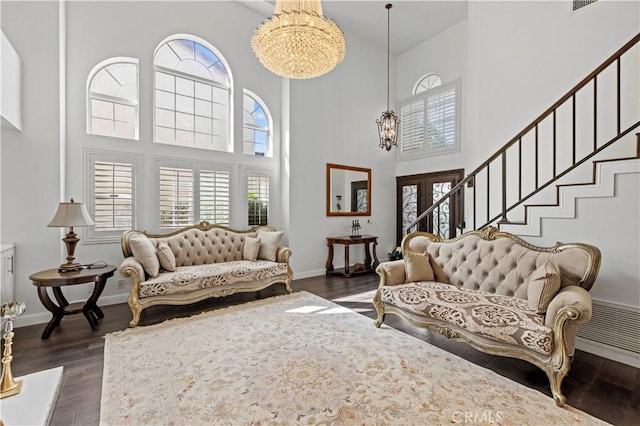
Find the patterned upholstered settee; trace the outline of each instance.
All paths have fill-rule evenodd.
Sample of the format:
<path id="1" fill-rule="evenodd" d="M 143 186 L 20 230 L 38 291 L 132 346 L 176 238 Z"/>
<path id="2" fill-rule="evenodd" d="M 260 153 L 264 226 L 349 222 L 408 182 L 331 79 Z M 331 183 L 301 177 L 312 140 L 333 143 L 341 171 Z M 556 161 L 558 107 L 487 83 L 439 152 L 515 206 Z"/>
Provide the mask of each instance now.
<path id="1" fill-rule="evenodd" d="M 142 231 L 125 231 L 121 239 L 122 252 L 125 258 L 119 268 L 121 274 L 131 277 L 132 287 L 128 299 L 128 304 L 133 316 L 129 326 L 134 327 L 138 325 L 142 311 L 148 307 L 156 305 L 181 305 L 193 303 L 207 298 L 226 296 L 234 293 L 257 291 L 277 283 L 283 283 L 290 294 L 293 275 L 289 262 L 291 249 L 279 245 L 283 232 L 268 226 L 258 226 L 246 231 L 238 231 L 222 226 L 202 222 L 197 225 L 186 227 L 165 235 L 152 235 Z"/>
<path id="2" fill-rule="evenodd" d="M 416 325 L 468 343 L 475 348 L 487 353 L 523 359 L 546 371 L 556 405 L 561 406 L 567 401 L 561 390 L 561 384 L 569 369 L 574 352 L 576 325 L 586 323 L 591 317 L 592 302 L 588 291 L 595 281 L 600 265 L 600 251 L 594 246 L 579 243 L 567 244 L 557 243 L 554 247 L 544 248 L 534 246 L 510 234 L 489 227 L 483 230 L 469 232 L 451 240 L 443 240 L 429 233 L 418 232 L 407 235 L 402 242 L 403 260 L 381 263 L 377 269 L 381 282 L 373 301 L 378 314 L 375 324 L 379 327 L 387 313 L 393 313 Z"/>

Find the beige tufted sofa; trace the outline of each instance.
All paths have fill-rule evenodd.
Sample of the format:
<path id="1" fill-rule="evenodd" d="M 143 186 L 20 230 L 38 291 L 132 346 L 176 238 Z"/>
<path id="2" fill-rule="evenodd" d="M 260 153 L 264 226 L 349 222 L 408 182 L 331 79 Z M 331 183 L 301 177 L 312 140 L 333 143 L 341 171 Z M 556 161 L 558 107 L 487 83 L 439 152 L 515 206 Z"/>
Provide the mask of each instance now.
<path id="1" fill-rule="evenodd" d="M 566 398 L 561 391 L 561 384 L 569 369 L 574 352 L 576 325 L 586 323 L 591 317 L 591 298 L 588 292 L 595 280 L 600 266 L 600 251 L 594 246 L 579 243 L 567 244 L 557 243 L 554 247 L 544 248 L 531 245 L 515 236 L 490 227 L 483 230 L 469 232 L 450 240 L 443 240 L 429 233 L 418 232 L 407 235 L 402 242 L 403 260 L 382 263 L 376 268 L 381 280 L 373 301 L 378 314 L 375 324 L 379 328 L 388 312 L 396 314 L 413 324 L 468 343 L 479 351 L 522 359 L 532 363 L 545 371 L 549 379 L 553 396 L 558 406 L 565 405 Z M 419 255 L 426 256 L 434 278 L 424 281 L 406 282 L 410 266 L 415 267 L 414 259 Z M 532 295 L 532 291 L 542 288 L 539 282 L 546 284 L 555 283 L 557 287 L 541 294 L 549 303 L 538 307 L 540 293 Z M 553 267 L 557 273 L 548 273 Z"/>
<path id="2" fill-rule="evenodd" d="M 225 296 L 239 292 L 257 291 L 277 283 L 283 283 L 290 294 L 293 275 L 289 260 L 292 253 L 289 248 L 275 245 L 273 249 L 274 261 L 261 259 L 249 260 L 243 258 L 244 245 L 248 237 L 254 237 L 263 232 L 275 233 L 275 229 L 269 226 L 258 226 L 246 231 L 238 231 L 222 226 L 201 222 L 200 224 L 186 227 L 165 235 L 152 235 L 142 231 L 133 230 L 124 232 L 121 239 L 122 252 L 125 258 L 119 268 L 121 274 L 131 277 L 132 287 L 128 299 L 128 304 L 133 316 L 129 326 L 134 327 L 138 325 L 143 310 L 153 305 L 181 305 L 193 303 L 207 298 Z M 155 277 L 150 275 L 146 264 L 134 255 L 132 239 L 148 238 L 155 251 L 163 242 L 174 262 L 168 271 L 161 268 Z"/>

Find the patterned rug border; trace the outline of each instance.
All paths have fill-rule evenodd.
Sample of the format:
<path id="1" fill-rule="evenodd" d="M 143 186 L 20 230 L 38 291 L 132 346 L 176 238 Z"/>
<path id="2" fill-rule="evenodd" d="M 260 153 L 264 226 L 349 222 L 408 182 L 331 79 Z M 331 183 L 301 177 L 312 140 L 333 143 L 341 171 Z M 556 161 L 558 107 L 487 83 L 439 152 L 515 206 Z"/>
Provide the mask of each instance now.
<path id="1" fill-rule="evenodd" d="M 305 291 L 292 292 L 294 293 L 271 296 L 266 298 L 228 306 L 183 317 L 171 318 L 155 324 L 144 325 L 140 325 L 134 328 L 128 328 L 108 333 L 103 336 L 103 340 L 109 337 L 121 336 L 127 334 L 140 334 L 163 329 L 181 322 L 185 322 L 190 320 L 201 319 L 226 313 L 244 310 L 254 307 L 272 303 L 278 299 L 288 299 L 293 300 L 305 296 L 312 296 L 339 306 L 330 300 L 321 297 Z"/>
<path id="2" fill-rule="evenodd" d="M 140 336 L 166 329 L 176 325 L 194 320 L 198 321 L 231 313 L 239 312 L 271 304 L 280 301 L 293 301 L 306 298 L 323 302 L 334 307 L 349 309 L 349 313 L 363 317 L 362 319 L 371 320 L 371 327 L 374 328 L 373 320 L 351 309 L 344 307 L 330 300 L 306 291 L 299 291 L 289 294 L 278 295 L 220 308 L 210 311 L 206 311 L 186 317 L 172 318 L 159 323 L 107 333 L 103 338 L 118 337 Z M 550 414 L 555 410 L 567 411 L 579 416 L 586 416 L 585 424 L 609 424 L 602 420 L 567 404 L 561 408 L 557 407 L 552 398 L 536 389 L 531 388 L 507 378 L 488 368 L 476 364 L 463 358 L 432 345 L 419 338 L 383 324 L 380 328 L 387 332 L 404 336 L 425 346 L 425 352 L 456 360 L 470 365 L 470 368 L 484 371 L 488 374 L 498 376 L 509 382 L 515 387 L 525 392 L 535 392 L 548 401 Z M 102 398 L 108 390 L 103 376 L 102 391 Z"/>

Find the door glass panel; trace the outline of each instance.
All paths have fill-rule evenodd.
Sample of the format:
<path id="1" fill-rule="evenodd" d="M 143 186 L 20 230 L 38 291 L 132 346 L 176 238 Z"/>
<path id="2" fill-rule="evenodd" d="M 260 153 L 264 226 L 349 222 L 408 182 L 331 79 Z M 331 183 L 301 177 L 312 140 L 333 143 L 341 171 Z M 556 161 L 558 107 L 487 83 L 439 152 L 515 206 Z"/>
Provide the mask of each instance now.
<path id="1" fill-rule="evenodd" d="M 402 187 L 402 231 L 403 233 L 407 226 L 417 218 L 418 202 L 418 185 L 406 185 Z M 417 225 L 415 225 L 408 231 L 411 232 L 417 231 Z"/>
<path id="2" fill-rule="evenodd" d="M 449 238 L 450 228 L 450 199 L 447 199 L 434 210 L 433 219 L 433 233 L 443 238 Z M 433 203 L 437 202 L 451 190 L 452 184 L 451 182 L 440 182 L 438 183 L 433 183 L 432 187 L 433 199 Z"/>

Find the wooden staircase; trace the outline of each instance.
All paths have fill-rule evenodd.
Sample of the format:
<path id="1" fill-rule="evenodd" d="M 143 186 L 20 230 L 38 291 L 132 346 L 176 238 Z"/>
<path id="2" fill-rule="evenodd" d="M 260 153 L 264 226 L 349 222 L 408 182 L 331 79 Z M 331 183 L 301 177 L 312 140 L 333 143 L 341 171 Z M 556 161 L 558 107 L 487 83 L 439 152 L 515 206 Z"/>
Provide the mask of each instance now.
<path id="1" fill-rule="evenodd" d="M 430 228 L 433 223 L 433 233 L 447 239 L 468 230 L 494 225 L 504 229 L 508 227 L 527 226 L 532 211 L 543 208 L 558 207 L 562 201 L 561 195 L 567 188 L 594 185 L 598 180 L 598 172 L 604 163 L 640 158 L 640 134 L 636 134 L 635 155 L 614 153 L 632 138 L 633 132 L 640 127 L 640 93 L 634 102 L 622 102 L 623 95 L 637 92 L 635 80 L 640 74 L 637 58 L 631 50 L 640 44 L 640 33 L 638 33 L 525 128 L 407 226 L 404 231 Z M 593 162 L 591 179 L 577 183 L 567 182 L 565 177 L 589 161 Z M 539 198 L 542 190 L 556 184 L 555 202 L 540 202 L 524 203 L 534 197 Z M 458 212 L 451 212 L 454 226 L 440 224 L 441 211 L 447 210 L 452 201 L 463 207 Z M 508 216 L 515 216 L 518 212 L 524 217 L 510 220 Z M 609 158 L 602 158 L 610 152 Z"/>
<path id="2" fill-rule="evenodd" d="M 576 199 L 581 198 L 610 197 L 615 196 L 615 175 L 631 173 L 640 173 L 640 133 L 637 133 L 637 150 L 635 156 L 599 160 L 593 161 L 591 177 L 590 181 L 574 183 L 565 183 L 556 185 L 555 201 L 551 203 L 529 204 L 524 204 L 524 220 L 518 221 L 503 222 L 498 224 L 501 230 L 518 235 L 535 236 L 542 236 L 542 219 L 557 218 L 576 218 Z"/>

